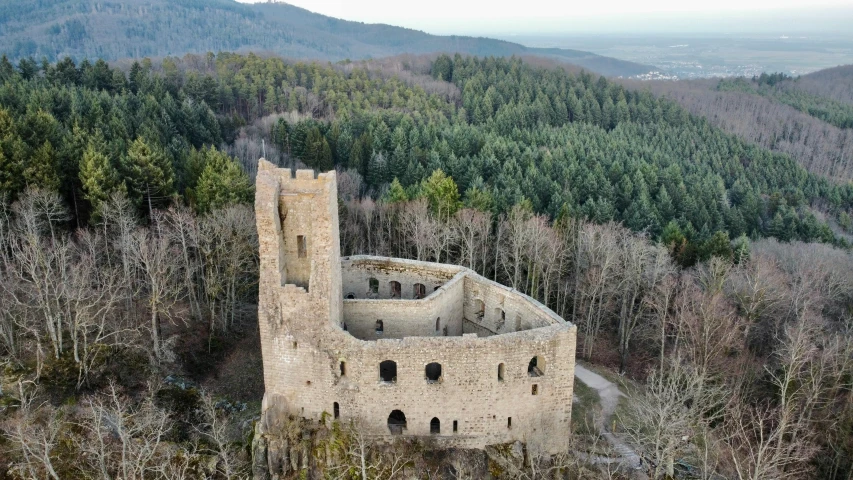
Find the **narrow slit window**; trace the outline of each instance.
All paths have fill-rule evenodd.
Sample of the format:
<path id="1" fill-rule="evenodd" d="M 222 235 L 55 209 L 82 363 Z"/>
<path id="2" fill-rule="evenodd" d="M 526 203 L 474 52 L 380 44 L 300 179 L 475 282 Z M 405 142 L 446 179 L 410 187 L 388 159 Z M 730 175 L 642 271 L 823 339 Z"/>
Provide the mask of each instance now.
<path id="1" fill-rule="evenodd" d="M 455 420 L 453 422 L 453 433 L 457 433 L 458 431 L 458 422 L 459 421 Z"/>
<path id="2" fill-rule="evenodd" d="M 533 384 L 532 386 L 532 390 L 531 391 L 532 395 L 538 395 L 538 386 L 537 384 Z"/>
<path id="3" fill-rule="evenodd" d="M 440 317 L 439 317 L 437 318 L 436 319 L 435 326 L 435 330 L 436 332 L 440 331 Z"/>
<path id="4" fill-rule="evenodd" d="M 346 365 L 344 361 L 341 361 L 339 366 L 340 370 L 340 376 L 345 376 L 346 374 Z"/>
<path id="5" fill-rule="evenodd" d="M 512 428 L 512 419 L 513 418 L 509 417 L 507 419 L 507 427 L 508 429 Z"/>
<path id="6" fill-rule="evenodd" d="M 307 249 L 305 236 L 299 235 L 297 238 L 297 249 L 299 258 L 307 258 Z"/>
<path id="7" fill-rule="evenodd" d="M 339 404 L 338 402 L 334 402 L 333 407 L 333 411 L 334 419 L 338 419 L 340 416 L 340 409 Z"/>
<path id="8" fill-rule="evenodd" d="M 498 381 L 502 382 L 504 381 L 505 369 L 505 364 L 501 362 L 498 366 Z"/>

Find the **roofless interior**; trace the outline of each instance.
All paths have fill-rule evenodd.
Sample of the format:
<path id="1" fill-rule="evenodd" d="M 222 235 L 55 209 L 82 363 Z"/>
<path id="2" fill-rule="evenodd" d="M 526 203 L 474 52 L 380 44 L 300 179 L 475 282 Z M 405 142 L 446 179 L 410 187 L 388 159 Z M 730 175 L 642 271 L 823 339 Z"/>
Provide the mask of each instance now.
<path id="1" fill-rule="evenodd" d="M 530 298 L 515 291 L 492 282 L 467 269 L 446 265 L 398 259 L 370 257 L 351 257 L 342 260 L 342 272 L 344 303 L 343 313 L 345 330 L 358 339 L 370 341 L 411 337 L 451 337 L 472 334 L 483 337 L 527 330 L 547 326 L 561 321 L 558 317 Z"/>

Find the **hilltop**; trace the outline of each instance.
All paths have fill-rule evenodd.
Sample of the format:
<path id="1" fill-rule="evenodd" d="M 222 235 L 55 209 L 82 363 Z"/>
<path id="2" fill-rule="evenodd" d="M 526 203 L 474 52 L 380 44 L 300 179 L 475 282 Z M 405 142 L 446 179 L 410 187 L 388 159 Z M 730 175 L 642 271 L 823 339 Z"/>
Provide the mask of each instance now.
<path id="1" fill-rule="evenodd" d="M 378 58 L 406 53 L 419 54 L 442 52 L 487 56 L 538 55 L 563 61 L 609 76 L 632 76 L 648 72 L 653 67 L 576 50 L 549 48 L 532 48 L 501 40 L 460 36 L 438 36 L 410 29 L 380 24 L 368 24 L 337 19 L 321 15 L 284 3 L 242 4 L 232 0 L 115 0 L 108 2 L 81 0 L 24 0 L 0 7 L 0 50 L 14 60 L 30 56 L 55 60 L 68 56 L 76 60 L 100 58 L 111 60 L 132 57 L 160 57 L 212 51 L 267 52 L 291 58 L 334 61 Z"/>

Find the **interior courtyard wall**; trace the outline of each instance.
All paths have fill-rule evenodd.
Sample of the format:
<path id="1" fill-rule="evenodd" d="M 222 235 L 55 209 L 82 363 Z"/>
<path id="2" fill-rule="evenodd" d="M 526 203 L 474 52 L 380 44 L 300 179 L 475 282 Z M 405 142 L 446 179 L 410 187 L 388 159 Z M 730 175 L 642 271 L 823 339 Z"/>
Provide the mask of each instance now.
<path id="1" fill-rule="evenodd" d="M 442 285 L 438 290 L 430 292 L 426 298 L 415 300 L 381 299 L 344 299 L 344 321 L 350 334 L 360 339 L 367 340 L 391 339 L 415 336 L 462 336 L 464 284 L 463 274 Z M 382 331 L 377 331 L 377 321 L 382 321 Z"/>

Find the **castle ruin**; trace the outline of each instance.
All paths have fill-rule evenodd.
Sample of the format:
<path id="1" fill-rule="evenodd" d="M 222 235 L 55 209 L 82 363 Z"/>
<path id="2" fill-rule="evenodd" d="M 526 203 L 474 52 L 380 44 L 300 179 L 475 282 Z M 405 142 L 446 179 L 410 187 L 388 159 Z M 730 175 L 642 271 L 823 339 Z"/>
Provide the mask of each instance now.
<path id="1" fill-rule="evenodd" d="M 276 436 L 269 417 L 275 412 L 321 421 L 329 418 L 358 421 L 364 433 L 382 441 L 398 435 L 431 437 L 440 447 L 481 448 L 491 444 L 534 441 L 551 454 L 568 449 L 573 392 L 576 327 L 534 299 L 459 266 L 371 256 L 340 257 L 337 190 L 335 172 L 316 174 L 309 170 L 280 169 L 261 159 L 257 176 L 255 205 L 260 246 L 260 276 L 259 321 L 266 393 L 262 405 L 265 436 Z"/>

